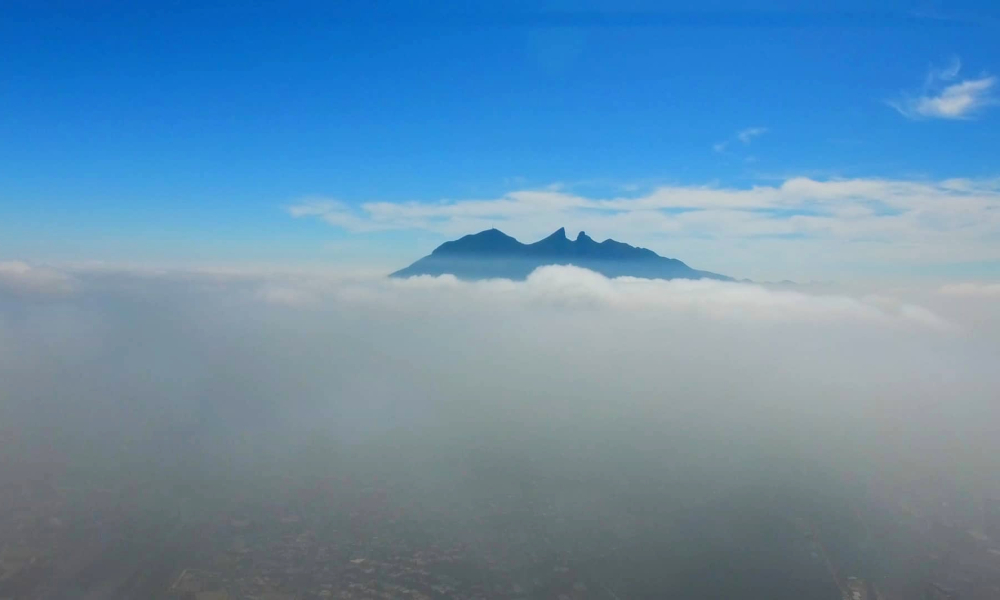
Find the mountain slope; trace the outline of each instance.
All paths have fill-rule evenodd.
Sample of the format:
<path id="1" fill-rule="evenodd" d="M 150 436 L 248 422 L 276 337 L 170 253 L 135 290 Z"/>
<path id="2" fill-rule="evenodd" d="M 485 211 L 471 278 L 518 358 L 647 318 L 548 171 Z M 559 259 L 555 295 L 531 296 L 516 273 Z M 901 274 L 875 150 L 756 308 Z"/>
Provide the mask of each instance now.
<path id="1" fill-rule="evenodd" d="M 536 268 L 547 265 L 573 265 L 589 269 L 609 277 L 629 276 L 656 279 L 711 279 L 733 281 L 730 277 L 692 268 L 679 260 L 660 256 L 648 249 L 636 247 L 610 239 L 598 243 L 581 231 L 575 242 L 568 239 L 563 227 L 547 237 L 533 244 L 524 244 L 496 229 L 491 229 L 442 244 L 429 255 L 390 275 L 396 277 L 451 274 L 461 279 L 473 280 L 495 278 L 524 279 Z"/>

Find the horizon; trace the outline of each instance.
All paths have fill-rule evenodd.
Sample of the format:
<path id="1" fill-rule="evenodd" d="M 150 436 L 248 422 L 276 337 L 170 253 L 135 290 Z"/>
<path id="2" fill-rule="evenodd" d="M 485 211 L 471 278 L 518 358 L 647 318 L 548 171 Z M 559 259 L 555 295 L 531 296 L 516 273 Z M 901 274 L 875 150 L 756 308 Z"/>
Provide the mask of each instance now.
<path id="1" fill-rule="evenodd" d="M 247 0 L 0 1 L 0 504 L 0 599 L 72 600 L 395 600 L 907 600 L 1000 598 L 1000 54 L 1000 2 L 984 0 L 838 0 L 813 9 L 788 0 L 708 0 L 693 8 L 647 0 L 371 1 Z"/>
<path id="2" fill-rule="evenodd" d="M 155 264 L 194 268 L 206 265 L 338 265 L 347 269 L 395 270 L 447 241 L 494 225 L 518 238 L 538 237 L 556 223 L 641 247 L 737 278 L 949 283 L 1000 279 L 1000 174 L 995 165 L 1000 129 L 995 57 L 1000 54 L 1000 14 L 992 3 L 966 3 L 946 9 L 903 4 L 880 11 L 846 1 L 822 11 L 772 7 L 736 10 L 725 3 L 693 11 L 594 2 L 584 7 L 507 5 L 454 12 L 400 3 L 377 11 L 351 1 L 331 8 L 312 3 L 202 6 L 180 1 L 165 9 L 15 2 L 6 6 L 3 79 L 17 84 L 0 102 L 8 132 L 0 142 L 0 205 L 0 260 L 57 266 L 83 262 Z"/>

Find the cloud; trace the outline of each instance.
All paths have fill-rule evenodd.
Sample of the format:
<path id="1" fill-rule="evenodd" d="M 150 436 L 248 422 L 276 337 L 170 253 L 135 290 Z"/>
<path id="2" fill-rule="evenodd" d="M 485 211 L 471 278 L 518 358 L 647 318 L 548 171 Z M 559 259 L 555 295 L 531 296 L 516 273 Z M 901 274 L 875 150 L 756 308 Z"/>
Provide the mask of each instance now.
<path id="1" fill-rule="evenodd" d="M 289 215 L 296 218 L 307 217 L 316 217 L 331 225 L 354 231 L 369 231 L 382 229 L 357 216 L 346 203 L 323 197 L 311 196 L 300 199 L 293 205 L 286 208 Z"/>
<path id="2" fill-rule="evenodd" d="M 9 400 L 4 425 L 56 426 L 59 419 L 70 419 L 81 434 L 152 439 L 178 425 L 216 442 L 234 436 L 291 437 L 268 451 L 294 443 L 302 429 L 320 426 L 354 440 L 391 427 L 481 430 L 529 427 L 558 439 L 569 422 L 584 429 L 635 420 L 638 428 L 658 427 L 661 440 L 671 431 L 695 425 L 696 415 L 715 415 L 746 430 L 794 427 L 824 431 L 836 445 L 851 428 L 825 419 L 846 420 L 870 434 L 884 424 L 888 436 L 922 424 L 917 406 L 944 393 L 969 404 L 994 371 L 978 371 L 967 327 L 955 325 L 956 309 L 947 304 L 930 309 L 912 299 L 836 292 L 819 294 L 721 282 L 611 279 L 574 267 L 546 267 L 524 281 L 461 282 L 451 277 L 400 280 L 293 273 L 228 274 L 171 272 L 157 275 L 72 273 L 84 286 L 64 304 L 39 303 L 24 295 L 16 306 L 0 303 L 0 390 Z M 997 332 L 995 316 L 977 321 L 976 329 Z M 960 374 L 958 389 L 942 386 Z M 893 420 L 875 418 L 891 412 Z"/>
<path id="3" fill-rule="evenodd" d="M 652 280 L 628 277 L 611 279 L 585 269 L 569 266 L 550 266 L 537 269 L 524 283 L 502 280 L 463 282 L 450 277 L 418 277 L 400 281 L 378 282 L 362 296 L 366 302 L 379 295 L 396 296 L 403 290 L 411 302 L 417 294 L 457 296 L 455 300 L 479 305 L 500 304 L 514 305 L 521 309 L 568 309 L 605 312 L 672 312 L 676 314 L 695 314 L 721 322 L 819 322 L 843 320 L 860 322 L 873 321 L 883 325 L 906 324 L 946 331 L 953 327 L 947 320 L 924 308 L 892 300 L 837 295 L 808 294 L 788 289 L 772 289 L 758 285 L 702 280 Z"/>
<path id="4" fill-rule="evenodd" d="M 324 213 L 314 202 L 293 206 L 293 215 L 317 217 L 348 231 L 409 230 L 454 237 L 496 226 L 517 238 L 541 238 L 560 226 L 641 244 L 668 255 L 677 255 L 704 269 L 770 279 L 802 278 L 802 266 L 793 265 L 787 249 L 794 246 L 800 257 L 814 256 L 813 267 L 830 260 L 890 265 L 1000 260 L 1000 248 L 995 241 L 995 232 L 1000 230 L 1000 184 L 995 180 L 948 179 L 937 181 L 886 179 L 816 179 L 797 176 L 777 184 L 738 188 L 709 185 L 669 185 L 621 196 L 588 197 L 561 190 L 517 190 L 497 198 L 426 202 L 366 202 L 354 207 L 338 205 Z M 782 267 L 755 276 L 746 269 L 781 263 Z M 738 256 L 749 258 L 743 263 L 735 262 Z"/>
<path id="5" fill-rule="evenodd" d="M 942 286 L 939 291 L 943 294 L 957 296 L 1000 297 L 1000 283 L 961 283 L 957 284 L 950 284 Z"/>
<path id="6" fill-rule="evenodd" d="M 764 127 L 751 127 L 738 132 L 736 135 L 737 139 L 745 145 L 750 144 L 753 138 L 757 137 L 765 133 L 769 130 Z"/>
<path id="7" fill-rule="evenodd" d="M 931 68 L 927 76 L 922 90 L 916 94 L 903 94 L 900 98 L 886 102 L 905 117 L 912 119 L 968 119 L 976 117 L 986 108 L 997 104 L 998 100 L 995 91 L 997 80 L 995 76 L 985 76 L 975 79 L 967 79 L 952 83 L 958 76 L 962 64 L 956 57 L 949 66 L 939 69 Z"/>
<path id="8" fill-rule="evenodd" d="M 909 498 L 974 497 L 985 492 L 998 463 L 995 349 L 1000 323 L 995 308 L 971 327 L 940 328 L 969 307 L 948 295 L 933 294 L 938 306 L 928 308 L 917 296 L 884 290 L 816 294 L 718 282 L 610 279 L 573 267 L 548 267 L 524 281 L 461 282 L 452 277 L 400 280 L 337 274 L 277 272 L 70 270 L 79 291 L 53 303 L 26 294 L 0 300 L 0 435 L 6 443 L 0 480 L 45 481 L 55 489 L 71 489 L 63 516 L 89 519 L 108 502 L 129 511 L 128 527 L 103 527 L 100 541 L 126 548 L 119 535 L 142 535 L 141 545 L 164 536 L 184 555 L 189 523 L 222 527 L 235 514 L 250 513 L 265 526 L 276 512 L 305 511 L 302 525 L 331 546 L 352 543 L 305 518 L 311 515 L 347 523 L 351 540 L 370 517 L 387 536 L 378 512 L 383 506 L 418 549 L 424 538 L 446 548 L 455 537 L 475 540 L 463 549 L 463 560 L 476 562 L 496 546 L 489 563 L 504 566 L 514 531 L 542 531 L 546 556 L 585 557 L 584 565 L 637 564 L 655 554 L 655 574 L 678 562 L 701 583 L 723 554 L 728 565 L 744 564 L 746 548 L 774 544 L 778 529 L 802 549 L 788 515 L 830 516 L 840 532 L 856 540 L 858 498 Z M 803 553 L 782 548 L 752 562 L 756 571 L 786 572 Z M 686 579 L 672 575 L 653 595 L 637 587 L 616 590 L 624 597 L 658 597 L 684 589 Z M 351 501 L 375 489 L 380 503 Z M 813 563 L 812 571 L 829 591 L 829 576 Z M 290 538 L 255 537 L 261 548 Z M 168 527 L 177 511 L 186 528 Z M 163 568 L 164 588 L 177 573 Z M 64 584 L 56 572 L 45 585 Z M 103 585 L 100 571 L 88 584 Z M 752 527 L 718 527 L 735 521 Z"/>
<path id="9" fill-rule="evenodd" d="M 42 266 L 35 266 L 19 261 L 0 261 L 0 291 L 5 289 L 17 293 L 29 294 L 62 295 L 70 293 L 74 290 L 74 281 L 72 277 L 58 270 Z"/>
<path id="10" fill-rule="evenodd" d="M 281 306 L 296 307 L 300 307 L 312 305 L 318 302 L 316 296 L 307 290 L 298 289 L 277 285 L 268 285 L 260 288 L 257 293 L 259 298 L 266 303 Z"/>
<path id="11" fill-rule="evenodd" d="M 912 105 L 898 109 L 901 113 L 912 118 L 916 116 L 923 117 L 951 119 L 959 119 L 974 116 L 976 112 L 985 107 L 996 103 L 992 91 L 996 83 L 996 77 L 987 77 L 981 79 L 964 81 L 947 87 L 937 96 L 926 96 L 918 98 Z"/>
<path id="12" fill-rule="evenodd" d="M 722 153 L 726 152 L 732 142 L 738 141 L 744 145 L 749 145 L 753 139 L 762 135 L 768 132 L 768 128 L 764 127 L 751 127 L 739 131 L 731 138 L 727 140 L 713 144 L 713 150 L 718 153 Z"/>

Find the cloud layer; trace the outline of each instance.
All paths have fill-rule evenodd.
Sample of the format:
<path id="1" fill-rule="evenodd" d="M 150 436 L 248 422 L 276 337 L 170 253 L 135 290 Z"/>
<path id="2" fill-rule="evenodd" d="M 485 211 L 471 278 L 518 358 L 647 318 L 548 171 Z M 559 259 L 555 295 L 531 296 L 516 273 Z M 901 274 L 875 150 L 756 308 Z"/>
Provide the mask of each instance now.
<path id="1" fill-rule="evenodd" d="M 498 410 L 531 410 L 532 418 L 566 409 L 572 401 L 581 416 L 620 410 L 620 416 L 666 418 L 677 406 L 713 400 L 722 412 L 765 406 L 803 416 L 822 414 L 850 420 L 888 410 L 914 425 L 922 418 L 916 406 L 935 405 L 946 395 L 972 403 L 994 373 L 977 371 L 986 334 L 974 334 L 962 316 L 969 307 L 949 313 L 948 294 L 938 294 L 935 307 L 886 295 L 818 294 L 708 281 L 611 280 L 574 267 L 546 267 L 524 281 L 461 282 L 449 277 L 402 280 L 248 273 L 240 275 L 182 273 L 149 275 L 80 271 L 72 277 L 82 283 L 75 293 L 58 292 L 58 303 L 44 290 L 0 296 L 0 362 L 8 424 L 83 411 L 86 421 L 111 426 L 111 412 L 123 401 L 137 401 L 134 411 L 153 410 L 165 418 L 208 420 L 202 424 L 223 427 L 214 417 L 238 414 L 237 422 L 258 422 L 265 415 L 312 427 L 322 415 L 350 414 L 360 419 L 347 429 L 355 433 L 419 415 L 448 419 L 441 406 L 461 407 L 474 420 Z M 977 325 L 997 322 L 979 315 Z M 822 428 L 823 420 L 802 424 Z"/>
<path id="2" fill-rule="evenodd" d="M 944 294 L 956 296 L 971 296 L 1000 297 L 1000 283 L 960 283 L 958 284 L 950 284 L 943 286 L 940 291 Z"/>
<path id="3" fill-rule="evenodd" d="M 720 560 L 753 570 L 744 548 L 776 544 L 766 572 L 796 567 L 816 570 L 815 581 L 830 583 L 822 567 L 772 539 L 773 531 L 793 531 L 788 516 L 814 514 L 856 528 L 856 502 L 947 497 L 1000 493 L 990 488 L 1000 455 L 997 359 L 1000 322 L 992 299 L 941 292 L 813 293 L 721 282 L 609 279 L 573 267 L 546 267 L 522 281 L 462 282 L 450 277 L 399 280 L 336 274 L 82 270 L 62 274 L 76 283 L 72 290 L 0 288 L 0 444 L 0 483 L 25 472 L 32 480 L 81 481 L 120 492 L 140 522 L 160 525 L 183 504 L 185 518 L 204 519 L 206 530 L 253 505 L 293 510 L 333 477 L 338 494 L 385 488 L 413 530 L 472 541 L 470 560 L 479 550 L 503 547 L 511 527 L 493 528 L 492 516 L 510 514 L 516 527 L 543 527 L 546 551 L 595 562 L 613 573 L 657 557 L 622 587 L 633 597 L 659 597 Z M 903 548 L 881 558 L 907 570 L 910 552 Z M 756 579 L 729 571 L 728 586 Z M 718 523 L 747 537 L 718 537 Z M 662 577 L 665 552 L 677 568 Z M 315 514 L 336 514 L 337 508 L 324 504 Z"/>
<path id="4" fill-rule="evenodd" d="M 6 290 L 23 293 L 38 293 L 61 294 L 68 293 L 74 289 L 74 281 L 72 277 L 63 271 L 42 266 L 35 266 L 19 261 L 0 261 L 0 291 Z"/>

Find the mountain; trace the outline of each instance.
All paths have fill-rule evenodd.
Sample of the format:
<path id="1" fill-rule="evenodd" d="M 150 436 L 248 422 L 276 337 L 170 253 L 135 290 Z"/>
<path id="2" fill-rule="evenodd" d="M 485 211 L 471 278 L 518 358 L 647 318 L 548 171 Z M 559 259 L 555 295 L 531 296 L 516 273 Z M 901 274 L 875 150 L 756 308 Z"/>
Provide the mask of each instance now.
<path id="1" fill-rule="evenodd" d="M 733 281 L 731 277 L 694 269 L 677 259 L 662 257 L 650 250 L 633 246 L 610 239 L 598 243 L 581 231 L 575 241 L 568 239 L 563 227 L 547 237 L 532 244 L 524 244 L 496 229 L 491 229 L 442 244 L 429 255 L 390 275 L 396 277 L 451 274 L 461 279 L 473 280 L 495 278 L 524 279 L 536 268 L 547 265 L 572 265 L 588 269 L 610 277 L 628 276 L 655 279 L 710 279 Z"/>

